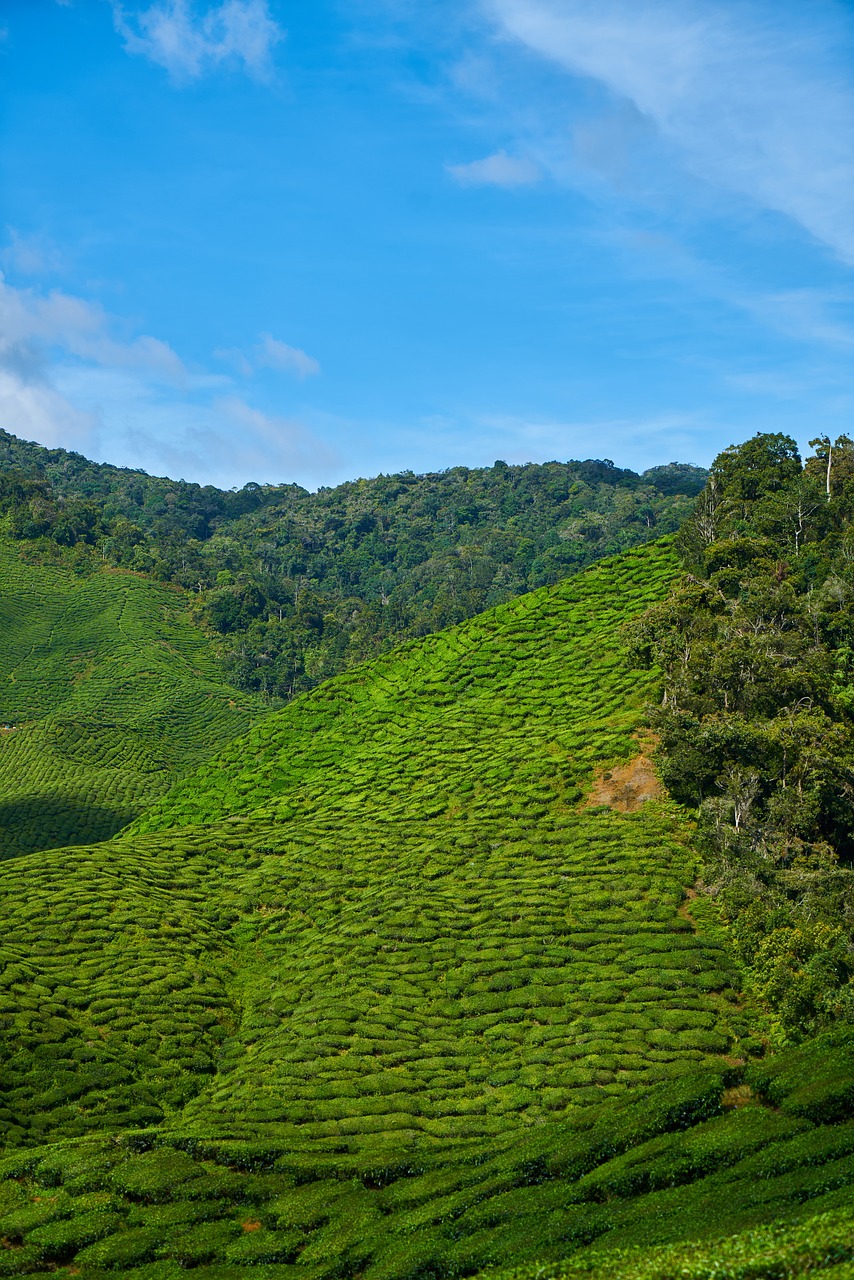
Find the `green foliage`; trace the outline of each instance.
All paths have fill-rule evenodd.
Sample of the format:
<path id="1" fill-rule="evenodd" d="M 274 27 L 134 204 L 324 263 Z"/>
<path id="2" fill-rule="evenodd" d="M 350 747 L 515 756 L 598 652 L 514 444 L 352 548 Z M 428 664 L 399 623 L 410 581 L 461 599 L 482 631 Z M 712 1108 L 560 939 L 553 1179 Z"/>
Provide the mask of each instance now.
<path id="1" fill-rule="evenodd" d="M 411 1133 L 440 1138 L 499 1133 L 694 1067 L 724 1051 L 740 1016 L 730 997 L 735 975 L 718 941 L 696 932 L 678 911 L 694 870 L 684 830 L 670 807 L 653 804 L 627 815 L 577 806 L 599 760 L 628 758 L 650 680 L 625 665 L 616 621 L 663 593 L 675 566 L 670 548 L 643 549 L 341 676 L 266 718 L 110 844 L 43 856 L 27 867 L 25 894 L 16 863 L 0 873 L 8 964 L 0 999 L 9 1113 L 1 1117 L 9 1144 L 152 1123 L 177 1113 L 209 1130 L 299 1133 L 368 1145 Z"/>
<path id="2" fill-rule="evenodd" d="M 701 469 L 674 463 L 639 474 L 599 461 L 456 469 L 422 476 L 407 473 L 356 481 L 311 494 L 295 485 L 247 485 L 238 492 L 225 492 L 90 462 L 67 451 L 43 449 L 0 431 L 0 507 L 12 536 L 29 540 L 42 559 L 71 556 L 82 570 L 96 560 L 136 570 L 195 591 L 200 616 L 218 636 L 233 679 L 242 687 L 285 698 L 394 645 L 400 639 L 434 632 L 542 585 L 556 582 L 601 558 L 675 531 L 706 477 Z"/>
<path id="3" fill-rule="evenodd" d="M 368 665 L 343 674 L 262 721 L 149 810 L 133 829 L 141 832 L 249 813 L 284 820 L 336 816 L 339 822 L 357 823 L 360 813 L 380 822 L 471 821 L 482 831 L 486 822 L 517 819 L 523 831 L 554 808 L 571 815 L 595 768 L 604 760 L 635 757 L 639 749 L 631 736 L 653 679 L 628 666 L 617 630 L 622 619 L 637 613 L 663 594 L 676 567 L 670 545 L 662 543 L 601 565 L 552 589 L 544 589 L 457 628 L 410 643 Z"/>
<path id="4" fill-rule="evenodd" d="M 783 1275 L 792 1257 L 814 1270 L 805 1221 L 826 1267 L 847 1265 L 854 1177 L 852 1041 L 843 1031 L 746 1067 L 729 1051 L 764 1027 L 761 1013 L 737 992 L 738 974 L 710 910 L 687 898 L 698 869 L 689 827 L 678 805 L 653 798 L 631 813 L 584 802 L 596 777 L 637 757 L 637 731 L 659 674 L 632 666 L 619 625 L 664 599 L 678 568 L 668 541 L 647 546 L 346 672 L 266 717 L 186 777 L 120 835 L 102 844 L 42 852 L 0 865 L 0 1274 L 177 1280 L 190 1269 L 201 1279 L 445 1280 L 512 1265 L 661 1280 L 722 1235 L 721 1256 L 744 1276 Z M 72 726 L 100 663 L 65 684 Z M 107 734 L 73 749 L 94 766 L 120 745 Z M 128 576 L 108 573 L 61 579 L 87 590 Z M 176 641 L 168 671 L 181 670 Z"/>
<path id="5" fill-rule="evenodd" d="M 722 1239 L 646 1249 L 627 1249 L 592 1252 L 582 1259 L 546 1267 L 526 1268 L 501 1273 L 501 1280 L 573 1280 L 601 1277 L 611 1280 L 794 1280 L 816 1274 L 831 1280 L 849 1280 L 854 1274 L 854 1211 L 850 1206 L 817 1214 L 804 1214 L 793 1224 L 778 1224 L 750 1229 Z"/>
<path id="6" fill-rule="evenodd" d="M 663 594 L 676 566 L 667 544 L 647 547 L 343 675 L 268 717 L 118 839 L 67 855 L 58 851 L 0 869 L 6 967 L 0 1000 L 5 1171 L 20 1187 L 47 1185 L 54 1205 L 48 1219 L 11 1218 L 0 1230 L 24 1258 L 35 1230 L 41 1268 L 78 1260 L 85 1268 L 170 1275 L 182 1268 L 298 1268 L 299 1275 L 335 1275 L 354 1268 L 401 1279 L 423 1268 L 442 1276 L 585 1243 L 612 1229 L 589 1175 L 657 1138 L 723 1120 L 721 1096 L 731 1070 L 719 1058 L 745 1021 L 733 992 L 734 972 L 716 937 L 693 925 L 681 906 L 695 867 L 676 809 L 653 801 L 631 814 L 578 806 L 596 768 L 637 755 L 633 734 L 652 680 L 625 663 L 617 622 Z M 684 1184 L 701 1175 L 697 1155 L 681 1149 L 670 1161 Z M 811 1122 L 795 1117 L 753 1139 L 797 1133 Z M 721 1167 L 735 1158 L 733 1142 L 708 1140 Z M 10 1213 L 42 1209 L 34 1189 Z"/>
<path id="7" fill-rule="evenodd" d="M 3 538 L 0 542 L 0 857 L 109 838 L 227 739 L 244 730 L 263 707 L 227 685 L 209 640 L 190 620 L 182 593 L 109 568 L 81 577 L 69 569 L 22 563 L 14 544 Z"/>
<path id="8" fill-rule="evenodd" d="M 723 913 L 756 995 L 774 1011 L 778 1038 L 795 1040 L 842 1019 L 854 1020 L 854 703 L 852 681 L 854 572 L 854 445 L 847 439 L 813 442 L 820 451 L 802 467 L 794 441 L 780 434 L 764 435 L 725 451 L 713 464 L 709 481 L 678 541 L 691 573 L 631 628 L 635 654 L 664 669 L 663 701 L 649 716 L 661 736 L 661 776 L 677 799 L 698 809 L 698 843 L 706 862 L 704 876 Z"/>
<path id="9" fill-rule="evenodd" d="M 187 1132 L 184 1127 L 46 1145 L 0 1163 L 0 1265 L 6 1274 L 38 1274 L 60 1267 L 89 1278 L 118 1274 L 174 1280 L 189 1266 L 204 1275 L 332 1279 L 357 1267 L 367 1280 L 452 1277 L 514 1264 L 513 1280 L 535 1275 L 661 1280 L 800 1276 L 854 1260 L 854 1125 L 842 1115 L 837 1123 L 770 1108 L 762 1093 L 732 1087 L 742 1071 L 728 1067 L 694 1074 L 580 1109 L 567 1117 L 474 1140 L 431 1142 L 401 1131 L 381 1149 L 344 1142 L 318 1142 L 296 1132 L 253 1145 Z M 828 1043 L 820 1042 L 779 1057 L 758 1084 L 785 1104 L 806 1076 L 826 1074 Z M 848 1050 L 835 1069 L 854 1088 L 851 1043 L 837 1038 L 835 1048 Z M 741 1106 L 726 1105 L 736 1092 Z"/>

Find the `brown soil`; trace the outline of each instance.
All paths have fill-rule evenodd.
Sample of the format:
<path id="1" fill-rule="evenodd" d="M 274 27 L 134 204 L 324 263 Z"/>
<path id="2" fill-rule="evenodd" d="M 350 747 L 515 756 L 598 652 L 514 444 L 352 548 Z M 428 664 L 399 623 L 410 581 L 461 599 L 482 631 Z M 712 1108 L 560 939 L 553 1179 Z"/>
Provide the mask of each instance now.
<path id="1" fill-rule="evenodd" d="M 619 812 L 628 813 L 636 811 L 646 801 L 663 797 L 664 789 L 657 775 L 652 761 L 646 752 L 653 744 L 648 741 L 643 744 L 646 749 L 631 761 L 610 768 L 595 779 L 590 793 L 583 807 L 607 806 Z"/>
<path id="2" fill-rule="evenodd" d="M 749 1104 L 753 1097 L 753 1091 L 749 1085 L 743 1084 L 723 1090 L 721 1101 L 722 1106 L 726 1109 L 737 1109 Z"/>
<path id="3" fill-rule="evenodd" d="M 690 903 L 697 898 L 697 890 L 692 887 L 686 887 L 685 892 L 685 899 L 677 909 L 677 914 L 691 924 L 692 928 L 696 929 L 696 922 L 691 912 Z"/>

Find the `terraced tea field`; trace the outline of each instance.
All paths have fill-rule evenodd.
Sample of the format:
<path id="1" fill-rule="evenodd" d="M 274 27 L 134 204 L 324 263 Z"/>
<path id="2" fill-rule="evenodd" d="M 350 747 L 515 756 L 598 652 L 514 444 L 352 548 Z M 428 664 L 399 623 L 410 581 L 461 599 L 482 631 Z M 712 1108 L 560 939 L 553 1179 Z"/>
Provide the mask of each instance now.
<path id="1" fill-rule="evenodd" d="M 0 788 L 0 858 L 37 849 L 108 838 L 229 738 L 246 729 L 262 708 L 250 697 L 236 693 L 221 677 L 205 636 L 189 622 L 180 593 L 132 574 L 105 571 L 82 579 L 69 570 L 23 564 L 16 544 L 0 540 L 0 727 Z"/>
<path id="2" fill-rule="evenodd" d="M 630 668 L 621 644 L 620 623 L 664 593 L 676 567 L 666 542 L 624 556 L 341 676 L 268 717 L 177 786 L 120 836 L 102 845 L 21 857 L 0 867 L 4 971 L 0 979 L 0 1130 L 7 1155 L 0 1167 L 0 1276 L 67 1268 L 69 1275 L 234 1278 L 437 1280 L 497 1266 L 556 1262 L 590 1248 L 625 1249 L 735 1232 L 820 1211 L 828 1252 L 851 1220 L 854 1076 L 844 1039 L 746 1069 L 737 1062 L 738 1039 L 762 1024 L 737 993 L 738 978 L 707 900 L 686 897 L 696 873 L 682 813 L 662 798 L 625 813 L 583 803 L 594 779 L 638 755 L 637 727 L 654 679 Z"/>
<path id="3" fill-rule="evenodd" d="M 629 669 L 619 635 L 622 622 L 662 596 L 677 567 L 668 540 L 602 563 L 558 586 L 540 590 L 451 629 L 402 646 L 390 654 L 338 676 L 257 725 L 154 805 L 134 827 L 138 833 L 239 815 L 289 822 L 316 816 L 361 832 L 376 820 L 419 822 L 436 818 L 451 832 L 458 823 L 520 820 L 530 832 L 546 814 L 577 817 L 577 804 L 595 769 L 639 754 L 634 734 L 654 682 L 649 673 Z"/>

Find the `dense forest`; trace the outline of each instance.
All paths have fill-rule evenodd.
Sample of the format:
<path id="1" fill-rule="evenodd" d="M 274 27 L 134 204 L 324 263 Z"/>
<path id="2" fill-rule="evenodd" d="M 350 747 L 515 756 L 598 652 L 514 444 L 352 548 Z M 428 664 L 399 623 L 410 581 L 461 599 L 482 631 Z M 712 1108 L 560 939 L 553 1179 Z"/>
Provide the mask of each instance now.
<path id="1" fill-rule="evenodd" d="M 151 477 L 139 472 L 91 462 L 75 453 L 41 448 L 0 431 L 0 509 L 7 531 L 42 562 L 57 559 L 85 573 L 104 564 L 135 570 L 194 592 L 198 618 L 218 637 L 230 677 L 241 687 L 284 699 L 406 638 L 429 634 L 542 585 L 554 583 L 599 559 L 678 529 L 707 478 L 703 469 L 675 463 L 638 474 L 605 461 L 463 467 L 426 475 L 407 473 L 351 482 L 310 493 L 296 485 L 247 485 L 235 492 Z"/>
<path id="2" fill-rule="evenodd" d="M 717 899 L 755 993 L 775 1012 L 780 1037 L 796 1039 L 840 1020 L 854 1020 L 854 584 L 854 443 L 846 437 L 811 441 L 815 453 L 803 464 L 794 440 L 782 434 L 764 434 L 724 451 L 714 462 L 707 484 L 676 540 L 686 572 L 670 596 L 630 627 L 637 655 L 664 670 L 661 704 L 650 709 L 649 720 L 661 736 L 661 774 L 673 796 L 698 813 L 697 843 L 705 861 L 706 890 Z"/>

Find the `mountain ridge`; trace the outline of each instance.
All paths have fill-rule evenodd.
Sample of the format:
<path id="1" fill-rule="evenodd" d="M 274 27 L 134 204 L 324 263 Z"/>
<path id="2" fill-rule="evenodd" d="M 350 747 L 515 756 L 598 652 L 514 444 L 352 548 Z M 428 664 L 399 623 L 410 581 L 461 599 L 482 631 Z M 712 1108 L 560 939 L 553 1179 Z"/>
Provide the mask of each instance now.
<path id="1" fill-rule="evenodd" d="M 419 476 L 409 472 L 352 481 L 311 494 L 295 485 L 248 485 L 234 492 L 156 478 L 30 444 L 0 432 L 0 509 L 14 534 L 43 556 L 70 555 L 83 567 L 95 560 L 140 570 L 194 592 L 199 617 L 217 639 L 232 680 L 245 689 L 284 699 L 405 639 L 437 631 L 538 586 L 555 582 L 602 557 L 676 530 L 706 478 L 706 471 L 681 463 L 655 467 L 641 475 L 605 461 L 459 467 Z"/>

